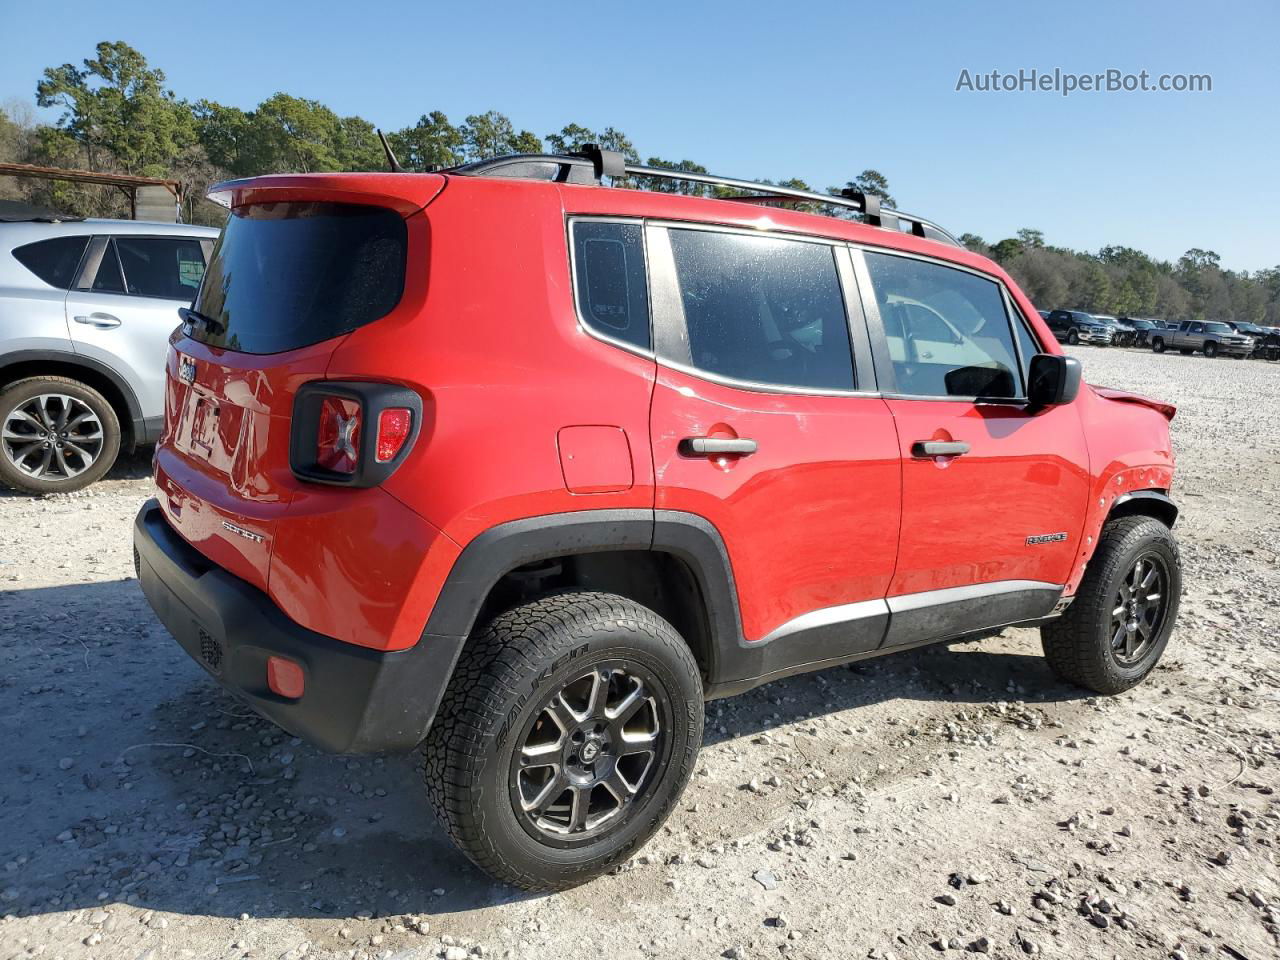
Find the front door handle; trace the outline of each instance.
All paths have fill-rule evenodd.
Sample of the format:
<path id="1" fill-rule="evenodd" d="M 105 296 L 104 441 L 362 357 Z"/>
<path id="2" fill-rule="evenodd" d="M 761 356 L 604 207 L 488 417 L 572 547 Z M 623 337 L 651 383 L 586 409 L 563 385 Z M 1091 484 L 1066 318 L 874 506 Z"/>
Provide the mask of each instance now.
<path id="1" fill-rule="evenodd" d="M 971 446 L 965 442 L 917 441 L 912 448 L 912 455 L 917 458 L 951 457 L 958 456 L 968 453 Z"/>
<path id="2" fill-rule="evenodd" d="M 726 454 L 734 454 L 747 455 L 755 453 L 758 449 L 756 441 L 744 438 L 700 437 L 688 437 L 680 442 L 680 452 L 687 456 L 712 456 Z"/>
<path id="3" fill-rule="evenodd" d="M 117 327 L 121 325 L 121 320 L 110 314 L 102 312 L 95 312 L 86 316 L 82 315 L 73 317 L 75 322 L 105 329 Z"/>

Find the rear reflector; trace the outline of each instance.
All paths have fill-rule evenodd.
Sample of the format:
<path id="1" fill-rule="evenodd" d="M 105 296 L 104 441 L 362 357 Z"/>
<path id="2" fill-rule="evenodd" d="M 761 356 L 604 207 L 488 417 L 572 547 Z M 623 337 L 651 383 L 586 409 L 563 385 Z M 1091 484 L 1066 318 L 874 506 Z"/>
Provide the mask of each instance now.
<path id="1" fill-rule="evenodd" d="M 412 412 L 406 408 L 387 408 L 379 413 L 376 452 L 376 460 L 381 463 L 389 462 L 394 459 L 403 447 L 409 436 L 412 422 Z"/>
<path id="2" fill-rule="evenodd" d="M 283 657 L 271 656 L 267 660 L 267 680 L 270 690 L 280 696 L 292 699 L 302 698 L 305 685 L 303 669 L 298 663 Z"/>
<path id="3" fill-rule="evenodd" d="M 341 474 L 354 474 L 357 468 L 359 457 L 361 406 L 356 400 L 333 396 L 325 396 L 321 405 L 317 436 L 316 462 L 321 468 Z"/>

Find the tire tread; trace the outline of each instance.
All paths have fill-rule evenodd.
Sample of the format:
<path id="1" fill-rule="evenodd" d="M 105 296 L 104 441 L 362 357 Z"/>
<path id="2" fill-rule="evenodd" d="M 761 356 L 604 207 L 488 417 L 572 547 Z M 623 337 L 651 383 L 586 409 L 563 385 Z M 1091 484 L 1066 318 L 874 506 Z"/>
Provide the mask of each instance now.
<path id="1" fill-rule="evenodd" d="M 492 760 L 486 745 L 489 730 L 503 718 L 503 708 L 518 692 L 519 684 L 608 622 L 642 628 L 655 637 L 680 666 L 698 677 L 697 663 L 683 638 L 658 614 L 622 596 L 590 592 L 566 592 L 546 596 L 501 613 L 473 635 L 463 651 L 424 745 L 425 761 L 423 769 L 428 796 L 452 842 L 479 867 L 498 879 L 533 891 L 566 889 L 595 874 L 550 879 L 522 869 L 492 843 L 486 831 L 476 772 Z M 700 740 L 700 729 L 689 750 L 671 757 L 671 764 L 679 764 L 671 804 L 691 773 Z"/>

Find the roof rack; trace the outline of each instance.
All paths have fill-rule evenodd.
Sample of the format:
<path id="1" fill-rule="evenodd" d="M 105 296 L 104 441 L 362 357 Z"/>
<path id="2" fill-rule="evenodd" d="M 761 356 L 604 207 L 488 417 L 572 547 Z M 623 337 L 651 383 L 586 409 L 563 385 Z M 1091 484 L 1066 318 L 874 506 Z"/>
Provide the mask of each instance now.
<path id="1" fill-rule="evenodd" d="M 750 194 L 724 198 L 741 202 L 787 205 L 809 203 L 851 210 L 863 215 L 867 224 L 898 232 L 905 230 L 916 236 L 962 246 L 949 232 L 929 220 L 883 206 L 875 195 L 849 189 L 833 195 L 760 182 L 686 171 L 626 163 L 622 154 L 587 143 L 578 151 L 567 154 L 512 155 L 474 162 L 451 168 L 447 172 L 462 175 L 546 180 L 574 184 L 599 184 L 605 176 L 616 179 L 628 176 L 654 178 L 726 187 L 746 191 Z"/>

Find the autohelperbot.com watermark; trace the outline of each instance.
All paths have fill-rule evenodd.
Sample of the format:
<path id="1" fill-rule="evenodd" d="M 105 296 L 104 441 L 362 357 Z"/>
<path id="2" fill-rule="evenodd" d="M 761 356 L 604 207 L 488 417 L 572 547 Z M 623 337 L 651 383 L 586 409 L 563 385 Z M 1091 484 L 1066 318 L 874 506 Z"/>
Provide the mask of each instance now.
<path id="1" fill-rule="evenodd" d="M 1129 71 L 1114 68 L 1088 73 L 1065 71 L 1060 68 L 1045 70 L 1022 68 L 1015 71 L 972 71 L 963 67 L 956 82 L 955 92 L 998 93 L 1055 93 L 1065 97 L 1078 93 L 1126 93 L 1145 92 L 1168 93 L 1212 93 L 1214 80 L 1209 73 L 1153 73 L 1147 70 Z"/>

